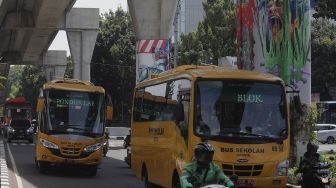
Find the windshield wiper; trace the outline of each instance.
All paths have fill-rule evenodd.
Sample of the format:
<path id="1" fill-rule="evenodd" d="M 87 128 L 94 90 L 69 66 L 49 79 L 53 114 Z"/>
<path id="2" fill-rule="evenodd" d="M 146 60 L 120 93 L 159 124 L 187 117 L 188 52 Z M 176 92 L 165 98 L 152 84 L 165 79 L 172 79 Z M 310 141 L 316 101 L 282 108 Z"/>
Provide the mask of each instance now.
<path id="1" fill-rule="evenodd" d="M 228 134 L 238 135 L 251 136 L 259 138 L 266 139 L 274 141 L 275 139 L 275 141 L 280 139 L 282 138 L 278 138 L 265 135 L 251 133 L 241 132 L 219 132 L 218 135 L 215 136 L 226 136 Z"/>
<path id="2" fill-rule="evenodd" d="M 89 130 L 85 128 L 80 127 L 73 125 L 69 125 L 65 128 L 70 129 L 72 129 L 84 131 L 88 132 Z"/>

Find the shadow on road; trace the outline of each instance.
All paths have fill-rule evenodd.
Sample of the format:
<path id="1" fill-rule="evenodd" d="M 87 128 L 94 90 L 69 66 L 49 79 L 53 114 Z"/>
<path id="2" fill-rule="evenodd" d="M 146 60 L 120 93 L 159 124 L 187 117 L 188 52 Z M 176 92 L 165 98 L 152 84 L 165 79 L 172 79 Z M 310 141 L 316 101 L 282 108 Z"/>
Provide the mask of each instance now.
<path id="1" fill-rule="evenodd" d="M 77 166 L 53 166 L 44 174 L 40 174 L 34 165 L 35 147 L 30 146 L 10 146 L 20 177 L 21 176 L 24 188 L 36 188 L 34 187 L 57 188 L 61 187 L 88 188 L 96 187 L 103 188 L 117 187 L 128 188 L 132 188 L 143 187 L 143 183 L 138 179 L 135 176 L 133 172 L 124 161 L 113 158 L 109 155 L 108 157 L 104 157 L 102 163 L 98 169 L 97 176 L 94 177 L 89 175 L 85 169 Z M 10 162 L 10 158 L 7 158 L 9 170 L 13 171 L 13 166 Z M 115 150 L 109 150 L 109 152 L 115 152 Z M 15 181 L 13 175 L 11 181 Z"/>

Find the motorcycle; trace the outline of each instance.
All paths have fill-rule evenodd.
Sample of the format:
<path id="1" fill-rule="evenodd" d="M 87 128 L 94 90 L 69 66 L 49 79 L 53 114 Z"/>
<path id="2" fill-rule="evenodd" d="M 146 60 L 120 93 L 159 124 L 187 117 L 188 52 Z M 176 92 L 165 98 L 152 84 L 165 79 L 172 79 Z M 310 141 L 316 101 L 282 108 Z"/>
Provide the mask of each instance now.
<path id="1" fill-rule="evenodd" d="M 126 156 L 124 159 L 125 161 L 129 166 L 130 168 L 131 166 L 131 148 L 129 145 L 126 149 L 126 153 L 127 151 Z"/>
<path id="2" fill-rule="evenodd" d="M 191 182 L 194 186 L 196 188 L 227 188 L 226 186 L 219 184 L 212 184 L 203 186 L 195 184 L 194 185 L 195 179 L 195 177 L 189 177 L 188 180 L 188 182 Z M 237 185 L 238 177 L 238 175 L 234 174 L 230 177 L 230 180 L 234 183 L 232 184 Z"/>
<path id="3" fill-rule="evenodd" d="M 125 156 L 124 160 L 131 168 L 131 148 L 130 139 L 130 135 L 127 135 L 125 139 L 124 138 L 124 143 L 123 145 L 126 150 L 127 154 L 126 152 L 126 158 Z"/>
<path id="4" fill-rule="evenodd" d="M 202 188 L 227 188 L 227 187 L 222 185 L 216 184 L 211 184 L 213 185 L 209 185 L 201 187 Z"/>
<path id="5" fill-rule="evenodd" d="M 315 175 L 315 176 L 320 184 L 320 188 L 330 188 L 331 174 L 331 173 L 330 169 L 332 165 L 329 163 L 324 162 L 320 162 L 313 166 L 313 171 Z"/>
<path id="6" fill-rule="evenodd" d="M 103 146 L 103 156 L 106 157 L 108 151 L 109 145 L 109 139 L 107 138 L 105 138 Z"/>

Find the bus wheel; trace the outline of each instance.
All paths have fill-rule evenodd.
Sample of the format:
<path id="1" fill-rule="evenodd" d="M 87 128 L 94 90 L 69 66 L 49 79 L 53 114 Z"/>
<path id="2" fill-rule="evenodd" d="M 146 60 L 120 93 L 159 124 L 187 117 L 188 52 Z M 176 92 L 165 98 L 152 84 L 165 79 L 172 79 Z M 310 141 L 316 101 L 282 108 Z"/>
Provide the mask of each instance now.
<path id="1" fill-rule="evenodd" d="M 178 173 L 175 171 L 174 172 L 172 180 L 172 187 L 175 188 L 180 188 L 181 187 L 180 180 Z"/>
<path id="2" fill-rule="evenodd" d="M 145 167 L 144 167 L 143 171 L 143 175 L 142 175 L 144 182 L 144 184 L 145 188 L 153 188 L 154 187 L 152 183 L 150 183 L 148 177 L 148 173 Z"/>
<path id="3" fill-rule="evenodd" d="M 38 167 L 39 173 L 43 174 L 47 172 L 48 164 L 47 164 L 43 162 L 37 161 L 37 165 Z"/>
<path id="4" fill-rule="evenodd" d="M 333 137 L 328 137 L 327 140 L 328 145 L 329 144 L 333 144 L 335 140 Z"/>

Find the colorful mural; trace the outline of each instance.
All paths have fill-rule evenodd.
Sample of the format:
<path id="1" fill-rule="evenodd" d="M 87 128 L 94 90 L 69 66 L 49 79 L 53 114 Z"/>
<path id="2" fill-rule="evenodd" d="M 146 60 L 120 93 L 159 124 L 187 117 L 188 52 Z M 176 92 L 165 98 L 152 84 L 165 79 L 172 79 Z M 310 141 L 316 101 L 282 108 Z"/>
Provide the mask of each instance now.
<path id="1" fill-rule="evenodd" d="M 137 45 L 137 57 L 138 61 L 137 80 L 139 82 L 157 77 L 159 73 L 160 73 L 171 68 L 171 64 L 169 62 L 169 48 L 170 50 L 169 40 L 140 40 Z"/>
<path id="2" fill-rule="evenodd" d="M 238 66 L 240 69 L 257 70 L 274 74 L 281 77 L 287 85 L 290 85 L 299 90 L 307 83 L 310 90 L 310 27 L 309 0 L 240 0 L 237 5 L 237 12 L 238 18 L 237 25 L 238 59 Z"/>

